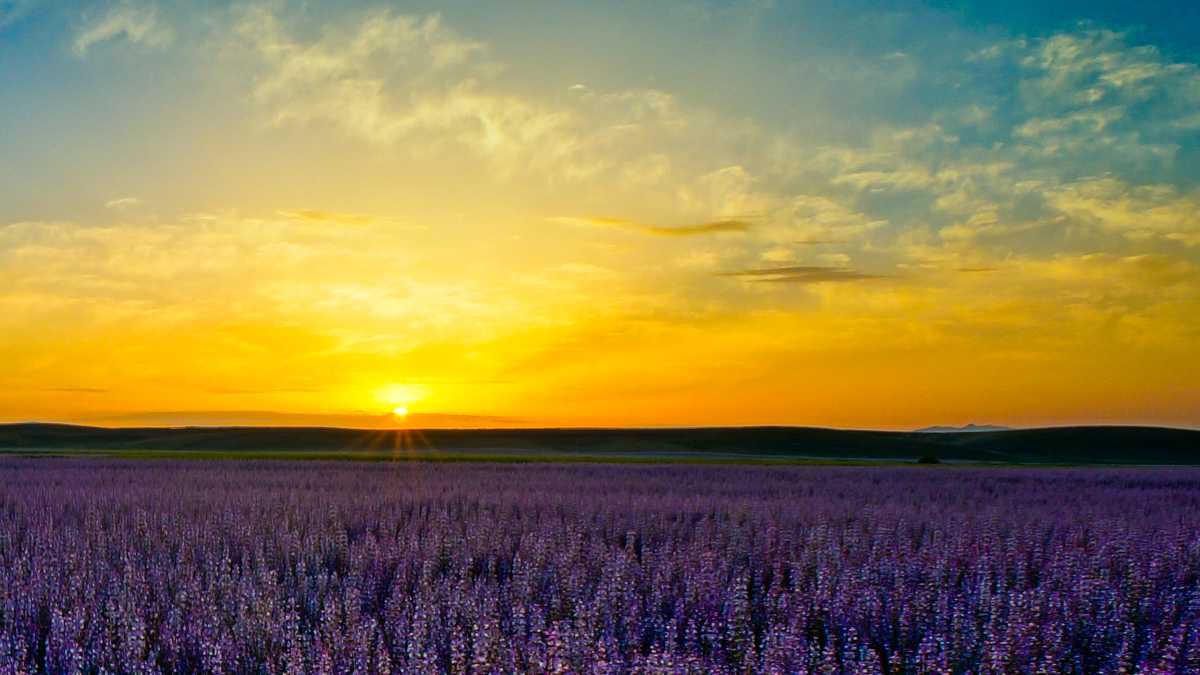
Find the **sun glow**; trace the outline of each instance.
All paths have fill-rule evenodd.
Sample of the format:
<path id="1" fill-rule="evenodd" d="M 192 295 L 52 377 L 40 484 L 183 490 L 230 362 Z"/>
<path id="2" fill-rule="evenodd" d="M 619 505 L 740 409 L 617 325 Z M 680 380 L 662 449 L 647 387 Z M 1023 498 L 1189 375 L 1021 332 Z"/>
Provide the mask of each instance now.
<path id="1" fill-rule="evenodd" d="M 417 402 L 425 398 L 427 393 L 426 389 L 422 385 L 402 384 L 388 384 L 376 390 L 375 395 L 378 404 L 385 406 L 385 410 L 389 411 L 392 420 L 397 423 L 406 422 L 409 418 L 412 406 Z"/>

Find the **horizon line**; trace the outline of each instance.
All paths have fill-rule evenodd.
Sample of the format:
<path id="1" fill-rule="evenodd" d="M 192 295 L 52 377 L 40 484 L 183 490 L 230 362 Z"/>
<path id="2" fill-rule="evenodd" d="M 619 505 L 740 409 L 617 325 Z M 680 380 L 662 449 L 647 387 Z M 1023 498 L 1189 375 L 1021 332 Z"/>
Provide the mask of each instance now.
<path id="1" fill-rule="evenodd" d="M 728 424 L 702 425 L 687 424 L 639 425 L 551 425 L 529 426 L 446 426 L 424 427 L 419 426 L 363 427 L 327 425 L 204 424 L 152 425 L 110 425 L 40 420 L 0 422 L 0 428 L 19 426 L 55 426 L 97 430 L 321 430 L 372 432 L 509 431 L 597 431 L 714 430 L 799 429 L 830 431 L 892 433 L 966 433 L 977 434 L 1056 429 L 1103 428 L 1131 428 L 1200 431 L 1200 425 L 1191 426 L 1128 422 L 1069 423 L 1023 426 L 979 424 L 955 426 L 934 424 L 915 428 L 847 427 L 778 423 Z"/>

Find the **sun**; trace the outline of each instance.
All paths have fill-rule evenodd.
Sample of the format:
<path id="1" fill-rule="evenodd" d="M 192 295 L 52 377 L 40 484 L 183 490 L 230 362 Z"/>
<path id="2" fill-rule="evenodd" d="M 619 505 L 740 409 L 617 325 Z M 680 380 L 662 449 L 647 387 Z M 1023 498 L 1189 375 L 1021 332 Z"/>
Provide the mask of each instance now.
<path id="1" fill-rule="evenodd" d="M 392 413 L 394 416 L 402 418 L 407 417 L 409 411 L 407 407 L 408 406 L 400 405 L 393 408 Z"/>

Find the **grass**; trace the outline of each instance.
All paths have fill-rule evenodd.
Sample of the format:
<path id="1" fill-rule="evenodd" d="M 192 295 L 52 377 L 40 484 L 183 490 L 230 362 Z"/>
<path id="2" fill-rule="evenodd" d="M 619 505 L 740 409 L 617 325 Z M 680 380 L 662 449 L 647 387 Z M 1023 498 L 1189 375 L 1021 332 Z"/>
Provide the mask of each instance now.
<path id="1" fill-rule="evenodd" d="M 374 451 L 230 450 L 89 449 L 83 448 L 19 448 L 0 451 L 0 456 L 33 457 L 90 457 L 128 459 L 243 460 L 400 462 L 561 463 L 665 464 L 786 466 L 797 465 L 871 466 L 915 464 L 913 460 L 893 459 L 740 456 L 734 455 L 623 453 L 574 453 L 550 451 L 510 452 L 434 451 L 402 451 L 397 453 Z"/>
<path id="2" fill-rule="evenodd" d="M 0 424 L 0 452 L 87 452 L 112 456 L 388 461 L 399 459 L 419 461 L 568 462 L 768 464 L 912 464 L 924 456 L 955 464 L 1061 466 L 1090 465 L 1200 465 L 1200 430 L 1141 427 L 1060 427 L 989 432 L 921 433 L 790 427 L 740 427 L 613 429 L 485 429 L 367 430 L 324 428 L 102 428 L 44 424 Z"/>
<path id="3" fill-rule="evenodd" d="M 317 450 L 235 450 L 45 448 L 0 449 L 0 457 L 51 458 L 100 458 L 144 460 L 228 461 L 319 461 L 385 463 L 423 462 L 428 463 L 550 463 L 574 464 L 583 463 L 648 465 L 813 466 L 875 467 L 879 466 L 914 467 L 931 470 L 971 467 L 1019 468 L 1128 467 L 1166 468 L 1184 465 L 1141 464 L 1128 462 L 1106 463 L 960 460 L 926 463 L 917 458 L 849 458 L 800 456 L 778 457 L 731 454 L 682 453 L 660 454 L 645 452 L 582 453 L 545 450 L 518 452 L 430 451 L 432 450 L 391 452 L 353 450 L 339 451 Z"/>

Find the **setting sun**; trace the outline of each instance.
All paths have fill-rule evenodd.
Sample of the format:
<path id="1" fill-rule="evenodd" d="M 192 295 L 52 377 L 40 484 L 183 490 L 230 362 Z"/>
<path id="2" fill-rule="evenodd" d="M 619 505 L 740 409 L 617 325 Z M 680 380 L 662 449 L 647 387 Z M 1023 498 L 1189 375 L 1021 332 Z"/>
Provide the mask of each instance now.
<path id="1" fill-rule="evenodd" d="M 392 412 L 394 416 L 403 418 L 407 416 L 409 411 L 406 406 L 401 405 L 393 408 Z"/>

